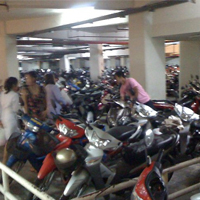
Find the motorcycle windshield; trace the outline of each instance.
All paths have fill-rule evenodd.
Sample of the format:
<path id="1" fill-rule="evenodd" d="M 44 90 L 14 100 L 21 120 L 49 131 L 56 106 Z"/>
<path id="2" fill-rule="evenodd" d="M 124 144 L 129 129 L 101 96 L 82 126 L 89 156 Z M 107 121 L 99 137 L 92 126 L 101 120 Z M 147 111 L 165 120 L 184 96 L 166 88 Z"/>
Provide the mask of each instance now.
<path id="1" fill-rule="evenodd" d="M 142 117 L 156 117 L 157 115 L 157 111 L 156 111 L 150 107 L 144 104 L 136 103 L 138 104 L 134 105 L 135 108 L 138 114 Z"/>
<path id="2" fill-rule="evenodd" d="M 154 166 L 153 170 L 148 174 L 145 181 L 145 185 L 152 200 L 165 200 L 167 196 L 167 192 L 164 181 L 163 180 L 160 172 L 158 168 Z"/>
<path id="3" fill-rule="evenodd" d="M 91 143 L 95 146 L 103 150 L 106 150 L 116 148 L 120 146 L 121 142 L 122 141 L 117 140 L 117 139 L 106 132 L 90 124 L 91 128 L 87 127 L 85 131 L 85 134 L 89 141 Z"/>

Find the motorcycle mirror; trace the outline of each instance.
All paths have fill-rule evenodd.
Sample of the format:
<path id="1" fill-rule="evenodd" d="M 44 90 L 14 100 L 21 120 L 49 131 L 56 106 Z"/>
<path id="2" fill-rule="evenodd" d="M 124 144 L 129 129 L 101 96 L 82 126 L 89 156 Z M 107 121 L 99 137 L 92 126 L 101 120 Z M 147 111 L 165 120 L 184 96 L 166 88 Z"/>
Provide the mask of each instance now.
<path id="1" fill-rule="evenodd" d="M 199 77 L 200 76 L 196 75 L 196 79 L 199 79 Z"/>
<path id="2" fill-rule="evenodd" d="M 147 147 L 151 146 L 154 140 L 154 134 L 152 130 L 153 129 L 148 129 L 147 131 L 146 129 L 145 138 L 145 143 L 146 147 Z"/>

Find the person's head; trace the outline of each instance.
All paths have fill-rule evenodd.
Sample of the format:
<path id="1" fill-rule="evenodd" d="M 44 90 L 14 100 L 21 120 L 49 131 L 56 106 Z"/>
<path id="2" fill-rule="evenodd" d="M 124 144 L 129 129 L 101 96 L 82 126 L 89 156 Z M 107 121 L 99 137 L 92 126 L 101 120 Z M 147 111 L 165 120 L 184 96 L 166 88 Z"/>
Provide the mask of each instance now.
<path id="1" fill-rule="evenodd" d="M 13 91 L 17 92 L 18 90 L 18 79 L 14 77 L 11 77 L 7 78 L 4 84 L 5 93 L 7 94 L 8 93 L 11 91 Z"/>
<path id="2" fill-rule="evenodd" d="M 59 75 L 55 73 L 54 74 L 54 80 L 56 83 L 59 79 Z"/>
<path id="3" fill-rule="evenodd" d="M 45 85 L 51 84 L 55 84 L 54 74 L 50 73 L 46 74 L 45 73 L 44 79 L 45 81 Z"/>
<path id="4" fill-rule="evenodd" d="M 117 71 L 115 74 L 115 78 L 117 82 L 117 84 L 124 84 L 126 80 L 126 78 L 123 72 L 121 71 Z"/>
<path id="5" fill-rule="evenodd" d="M 34 71 L 30 71 L 25 74 L 26 84 L 29 85 L 27 86 L 32 85 L 36 84 L 37 74 L 38 73 Z"/>

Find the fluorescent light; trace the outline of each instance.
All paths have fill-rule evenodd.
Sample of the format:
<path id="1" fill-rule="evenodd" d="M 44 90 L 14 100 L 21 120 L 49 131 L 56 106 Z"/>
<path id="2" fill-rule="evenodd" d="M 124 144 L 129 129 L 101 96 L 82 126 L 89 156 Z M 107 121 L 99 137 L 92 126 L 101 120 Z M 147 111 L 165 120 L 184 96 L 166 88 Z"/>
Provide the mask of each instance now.
<path id="1" fill-rule="evenodd" d="M 76 57 L 68 57 L 69 60 L 76 59 Z"/>
<path id="2" fill-rule="evenodd" d="M 68 9 L 64 10 L 66 11 L 62 13 L 60 19 L 60 24 L 69 24 L 86 20 L 111 14 L 116 13 L 122 11 L 120 10 L 98 10 L 93 8 L 95 7 L 81 7 L 83 8 Z"/>

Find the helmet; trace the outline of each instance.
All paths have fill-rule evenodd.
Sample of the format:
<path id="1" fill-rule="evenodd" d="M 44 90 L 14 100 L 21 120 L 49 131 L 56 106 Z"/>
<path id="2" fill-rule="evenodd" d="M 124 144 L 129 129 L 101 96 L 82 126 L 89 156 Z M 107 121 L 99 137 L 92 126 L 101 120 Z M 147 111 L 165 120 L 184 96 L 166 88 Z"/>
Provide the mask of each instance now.
<path id="1" fill-rule="evenodd" d="M 68 169 L 66 168 L 70 168 L 74 166 L 77 160 L 77 157 L 75 152 L 74 151 L 74 150 L 67 148 L 57 151 L 55 155 L 54 156 L 55 163 L 58 169 L 63 170 Z"/>

